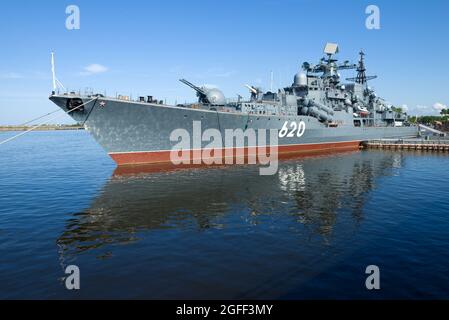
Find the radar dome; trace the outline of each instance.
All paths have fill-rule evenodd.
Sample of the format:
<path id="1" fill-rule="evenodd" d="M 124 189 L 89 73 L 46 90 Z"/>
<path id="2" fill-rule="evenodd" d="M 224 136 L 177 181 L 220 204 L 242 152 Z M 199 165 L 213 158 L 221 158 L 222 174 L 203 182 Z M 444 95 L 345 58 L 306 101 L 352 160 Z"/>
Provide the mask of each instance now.
<path id="1" fill-rule="evenodd" d="M 307 84 L 307 77 L 305 73 L 301 72 L 298 72 L 294 77 L 294 81 L 293 86 L 306 86 Z"/>
<path id="2" fill-rule="evenodd" d="M 226 102 L 225 96 L 224 95 L 219 89 L 215 88 L 207 88 L 206 97 L 210 104 L 219 105 L 224 105 Z"/>

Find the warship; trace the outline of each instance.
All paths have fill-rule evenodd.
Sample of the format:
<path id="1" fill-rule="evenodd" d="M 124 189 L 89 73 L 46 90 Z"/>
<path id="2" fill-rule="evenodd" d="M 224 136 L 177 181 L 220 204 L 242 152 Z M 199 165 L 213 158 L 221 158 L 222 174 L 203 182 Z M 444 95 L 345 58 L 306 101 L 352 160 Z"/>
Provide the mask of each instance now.
<path id="1" fill-rule="evenodd" d="M 389 104 L 367 84 L 377 76 L 366 76 L 365 53 L 361 50 L 358 64 L 351 64 L 348 60 L 341 63 L 335 58 L 339 51 L 338 44 L 326 43 L 323 56 L 316 65 L 305 61 L 299 72 L 294 76 L 292 85 L 278 90 L 265 91 L 256 86 L 245 85 L 249 90 L 250 98 L 244 101 L 240 95 L 236 100 L 226 99 L 224 93 L 217 88 L 195 85 L 184 79 L 179 80 L 197 92 L 198 102 L 169 105 L 150 96 L 143 97 L 133 100 L 128 96 L 108 97 L 102 94 L 67 92 L 56 91 L 56 81 L 54 76 L 52 93 L 49 99 L 61 108 L 84 127 L 106 151 L 118 165 L 148 164 L 170 162 L 171 151 L 178 142 L 169 137 L 175 129 L 182 129 L 194 136 L 195 122 L 200 124 L 202 130 L 215 129 L 224 136 L 227 130 L 276 130 L 280 133 L 276 144 L 278 154 L 305 154 L 321 152 L 354 150 L 359 148 L 362 142 L 374 139 L 417 137 L 418 127 L 410 124 L 405 113 Z M 253 147 L 248 139 L 238 140 L 232 147 L 232 152 L 241 148 L 247 152 Z M 195 150 L 202 150 L 210 145 L 208 141 L 199 141 L 188 150 L 195 158 Z M 341 81 L 340 70 L 355 69 L 358 76 Z"/>

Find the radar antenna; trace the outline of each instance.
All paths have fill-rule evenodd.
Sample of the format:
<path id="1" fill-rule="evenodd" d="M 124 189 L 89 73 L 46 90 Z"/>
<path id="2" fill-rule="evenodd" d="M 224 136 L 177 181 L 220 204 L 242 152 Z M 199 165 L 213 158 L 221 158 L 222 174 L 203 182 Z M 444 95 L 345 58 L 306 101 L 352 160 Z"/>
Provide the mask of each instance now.
<path id="1" fill-rule="evenodd" d="M 329 83 L 334 85 L 339 83 L 340 79 L 339 70 L 355 69 L 358 65 L 349 63 L 349 61 L 344 61 L 344 63 L 337 63 L 338 60 L 332 57 L 339 52 L 338 44 L 332 43 L 327 43 L 324 49 L 324 52 L 327 56 L 327 58 L 323 57 L 317 65 L 312 65 L 307 62 L 303 63 L 302 68 L 309 73 L 322 73 L 321 78 L 326 79 Z"/>
<path id="2" fill-rule="evenodd" d="M 345 80 L 352 81 L 353 81 L 360 84 L 364 84 L 368 81 L 377 78 L 377 76 L 366 76 L 366 72 L 365 74 L 366 68 L 364 62 L 364 58 L 365 54 L 362 49 L 359 54 L 360 56 L 359 62 L 356 71 L 357 69 L 357 76 L 354 78 L 348 78 Z"/>

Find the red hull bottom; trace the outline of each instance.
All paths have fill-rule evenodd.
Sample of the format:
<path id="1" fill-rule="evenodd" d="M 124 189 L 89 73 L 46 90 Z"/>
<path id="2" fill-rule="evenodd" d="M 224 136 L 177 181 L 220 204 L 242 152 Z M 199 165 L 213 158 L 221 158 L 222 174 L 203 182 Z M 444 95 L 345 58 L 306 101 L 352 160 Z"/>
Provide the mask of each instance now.
<path id="1" fill-rule="evenodd" d="M 360 146 L 361 141 L 349 141 L 344 142 L 322 143 L 311 144 L 289 145 L 278 146 L 278 159 L 291 158 L 303 155 L 313 155 L 337 152 L 358 150 Z M 120 166 L 127 165 L 158 164 L 171 164 L 171 160 L 170 157 L 171 151 L 153 151 L 149 152 L 137 152 L 115 153 L 110 153 L 111 158 Z M 190 154 L 191 163 L 195 164 L 194 160 L 201 159 L 201 151 L 191 149 Z M 245 158 L 256 153 L 257 149 L 255 147 L 244 148 L 244 156 Z M 206 159 L 203 154 L 203 160 L 222 158 L 222 163 L 225 164 L 226 151 L 223 149 L 221 157 L 214 157 L 213 152 L 211 156 Z M 226 158 L 242 158 L 241 155 L 242 150 L 233 149 L 233 156 Z M 270 149 L 268 146 L 267 151 L 268 155 Z"/>

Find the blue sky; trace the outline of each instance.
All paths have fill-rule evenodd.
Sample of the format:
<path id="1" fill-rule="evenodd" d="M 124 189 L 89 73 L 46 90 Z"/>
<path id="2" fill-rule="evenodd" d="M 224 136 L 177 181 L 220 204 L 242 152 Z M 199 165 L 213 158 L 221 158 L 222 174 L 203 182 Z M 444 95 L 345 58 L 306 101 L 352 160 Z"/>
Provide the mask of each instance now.
<path id="1" fill-rule="evenodd" d="M 449 104 L 449 40 L 449 1 L 378 1 L 348 0 L 344 1 L 302 0 L 217 1 L 213 0 L 165 1 L 86 1 L 82 0 L 62 1 L 17 1 L 2 2 L 0 13 L 0 37 L 2 45 L 0 52 L 0 124 L 19 124 L 56 108 L 47 98 L 51 90 L 50 51 L 56 51 L 57 76 L 66 87 L 75 90 L 92 87 L 109 95 L 153 95 L 170 103 L 196 100 L 194 92 L 177 80 L 183 77 L 194 83 L 217 85 L 230 99 L 240 94 L 246 97 L 248 93 L 243 84 L 254 84 L 270 89 L 270 71 L 274 70 L 274 87 L 290 85 L 293 77 L 304 61 L 316 62 L 321 57 L 324 44 L 329 41 L 340 43 L 340 60 L 356 61 L 358 51 L 363 48 L 367 54 L 368 73 L 380 76 L 371 83 L 379 95 L 396 105 L 406 105 L 410 114 L 436 114 L 439 107 Z M 365 29 L 365 7 L 375 3 L 380 9 L 380 30 Z M 80 8 L 80 30 L 66 30 L 66 6 L 73 4 Z M 69 122 L 69 117 L 65 117 L 58 122 Z M 344 75 L 353 76 L 353 70 Z"/>

